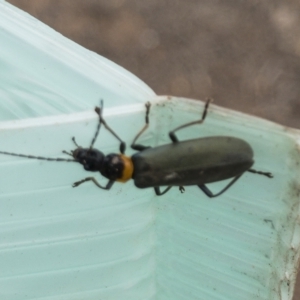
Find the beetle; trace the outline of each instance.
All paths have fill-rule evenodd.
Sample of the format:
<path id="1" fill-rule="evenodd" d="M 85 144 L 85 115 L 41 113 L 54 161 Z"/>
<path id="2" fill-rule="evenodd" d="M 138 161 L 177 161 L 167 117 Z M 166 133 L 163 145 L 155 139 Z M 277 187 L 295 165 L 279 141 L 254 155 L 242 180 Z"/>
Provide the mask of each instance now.
<path id="1" fill-rule="evenodd" d="M 272 179 L 272 173 L 257 171 L 251 168 L 254 162 L 252 148 L 245 140 L 228 136 L 218 136 L 199 138 L 180 142 L 175 132 L 190 126 L 204 123 L 211 99 L 207 99 L 201 119 L 180 126 L 168 133 L 172 143 L 152 148 L 136 143 L 139 138 L 149 127 L 150 102 L 146 102 L 145 124 L 135 137 L 131 145 L 132 149 L 139 151 L 130 157 L 125 155 L 126 144 L 108 125 L 103 117 L 103 101 L 101 100 L 100 107 L 96 107 L 94 111 L 98 114 L 99 120 L 90 147 L 84 148 L 78 145 L 74 137 L 72 139 L 76 147 L 74 151 L 62 151 L 73 159 L 51 158 L 0 151 L 0 154 L 10 155 L 42 160 L 76 162 L 82 164 L 86 171 L 99 172 L 109 180 L 103 187 L 93 176 L 73 183 L 72 187 L 77 187 L 87 181 L 91 181 L 99 188 L 109 190 L 116 181 L 123 182 L 133 179 L 136 187 L 141 188 L 147 188 L 152 187 L 158 196 L 165 194 L 174 186 L 178 186 L 180 191 L 184 192 L 184 186 L 197 185 L 209 198 L 221 195 L 237 181 L 246 171 L 267 176 Z M 102 124 L 120 143 L 120 153 L 112 153 L 105 155 L 94 146 Z M 213 193 L 205 184 L 224 180 L 233 178 L 219 193 Z M 163 186 L 167 187 L 163 190 L 159 189 Z"/>

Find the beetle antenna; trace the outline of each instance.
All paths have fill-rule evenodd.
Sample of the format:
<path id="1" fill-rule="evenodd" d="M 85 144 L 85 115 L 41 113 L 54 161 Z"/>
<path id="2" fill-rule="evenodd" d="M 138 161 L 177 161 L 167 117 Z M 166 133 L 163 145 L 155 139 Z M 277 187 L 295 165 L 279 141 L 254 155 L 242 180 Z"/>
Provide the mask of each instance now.
<path id="1" fill-rule="evenodd" d="M 72 159 L 57 158 L 53 158 L 37 156 L 28 155 L 12 153 L 10 152 L 0 151 L 0 154 L 4 154 L 6 155 L 22 157 L 30 159 L 46 160 L 49 161 L 58 161 L 73 162 L 77 162 L 76 160 Z"/>
<path id="2" fill-rule="evenodd" d="M 90 151 L 92 149 L 95 142 L 99 133 L 101 125 L 102 114 L 103 108 L 103 101 L 101 98 L 100 103 L 100 108 L 98 107 L 95 108 L 96 113 L 99 115 L 99 122 L 98 122 L 96 131 L 91 143 L 90 147 Z"/>

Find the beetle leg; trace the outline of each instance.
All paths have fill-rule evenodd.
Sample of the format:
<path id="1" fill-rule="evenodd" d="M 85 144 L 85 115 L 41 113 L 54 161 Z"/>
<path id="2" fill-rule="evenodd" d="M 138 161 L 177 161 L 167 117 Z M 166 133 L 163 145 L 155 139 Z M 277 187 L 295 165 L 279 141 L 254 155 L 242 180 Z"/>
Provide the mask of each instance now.
<path id="1" fill-rule="evenodd" d="M 99 121 L 97 129 L 94 137 L 91 144 L 90 149 L 92 148 L 94 143 L 96 139 L 100 129 L 100 125 L 103 124 L 103 125 L 114 137 L 120 141 L 120 148 L 119 148 L 121 153 L 124 154 L 126 149 L 126 143 L 123 141 L 121 139 L 107 124 L 102 115 L 103 109 L 103 102 L 101 99 L 101 107 L 97 107 L 96 106 L 95 111 L 99 116 Z"/>
<path id="2" fill-rule="evenodd" d="M 131 145 L 131 148 L 138 151 L 142 151 L 148 148 L 150 148 L 149 146 L 139 145 L 141 144 L 136 144 L 137 139 L 144 133 L 149 126 L 149 115 L 151 104 L 152 103 L 148 102 L 145 105 L 146 107 L 145 124 L 142 129 L 138 132 L 133 141 Z"/>
<path id="3" fill-rule="evenodd" d="M 163 195 L 169 191 L 172 187 L 173 186 L 168 186 L 165 190 L 161 192 L 160 189 L 160 187 L 154 187 L 155 192 L 157 196 L 159 196 Z"/>
<path id="4" fill-rule="evenodd" d="M 222 194 L 223 193 L 237 181 L 241 176 L 241 175 L 234 177 L 232 181 L 230 181 L 228 185 L 219 192 L 215 194 L 214 194 L 210 191 L 206 185 L 202 184 L 203 185 L 198 185 L 198 186 L 208 197 L 213 198 L 211 197 L 216 197 Z"/>
<path id="5" fill-rule="evenodd" d="M 94 184 L 98 187 L 102 189 L 110 190 L 109 189 L 111 188 L 115 181 L 111 180 L 109 180 L 107 184 L 105 185 L 107 186 L 101 186 L 94 177 L 88 177 L 80 181 L 73 183 L 72 187 L 76 187 L 85 182 L 89 181 L 93 181 Z"/>
<path id="6" fill-rule="evenodd" d="M 179 130 L 187 127 L 190 126 L 198 124 L 202 124 L 204 121 L 207 114 L 207 112 L 210 102 L 212 102 L 212 99 L 208 98 L 205 105 L 204 111 L 203 111 L 201 119 L 196 121 L 191 122 L 180 126 L 174 129 L 173 131 L 169 132 L 169 136 L 173 143 L 175 143 L 179 142 L 179 141 L 176 135 L 175 136 L 175 132 Z"/>
<path id="7" fill-rule="evenodd" d="M 263 175 L 269 178 L 273 178 L 273 174 L 269 172 L 265 172 L 259 171 L 252 169 L 248 169 L 250 170 L 246 170 L 249 172 L 261 175 Z"/>

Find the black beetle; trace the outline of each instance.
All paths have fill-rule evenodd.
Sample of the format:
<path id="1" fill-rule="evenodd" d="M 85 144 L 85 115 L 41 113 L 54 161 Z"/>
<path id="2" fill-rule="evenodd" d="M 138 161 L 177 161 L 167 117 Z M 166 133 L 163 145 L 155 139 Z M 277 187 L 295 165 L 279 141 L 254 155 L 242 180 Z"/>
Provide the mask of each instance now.
<path id="1" fill-rule="evenodd" d="M 185 191 L 183 186 L 196 185 L 209 197 L 215 197 L 220 195 L 236 182 L 245 171 L 264 175 L 272 179 L 272 174 L 251 169 L 253 162 L 253 151 L 250 145 L 243 140 L 233 137 L 219 136 L 200 138 L 180 142 L 174 132 L 183 128 L 197 124 L 201 124 L 205 119 L 210 101 L 208 98 L 200 120 L 188 123 L 176 128 L 168 134 L 173 143 L 152 148 L 147 146 L 136 144 L 137 140 L 149 125 L 150 102 L 146 103 L 146 114 L 144 127 L 138 132 L 131 145 L 132 149 L 140 151 L 130 157 L 124 155 L 126 145 L 112 129 L 108 126 L 103 117 L 103 100 L 101 106 L 94 109 L 99 116 L 99 120 L 96 132 L 89 148 L 81 148 L 76 142 L 74 136 L 72 139 L 77 148 L 71 152 L 63 151 L 63 153 L 70 155 L 74 159 L 52 158 L 12 153 L 0 150 L 0 154 L 10 155 L 43 160 L 77 162 L 83 165 L 85 171 L 99 172 L 110 181 L 104 186 L 100 185 L 94 177 L 88 177 L 73 184 L 74 188 L 87 181 L 93 181 L 96 186 L 103 189 L 109 190 L 116 181 L 125 182 L 132 178 L 138 188 L 154 187 L 156 195 L 163 195 L 174 186 L 178 186 L 181 192 Z M 100 130 L 101 124 L 120 141 L 120 154 L 113 153 L 106 155 L 93 147 Z M 223 180 L 233 178 L 220 192 L 214 194 L 207 188 L 206 184 Z M 164 191 L 160 191 L 160 186 L 167 186 Z"/>

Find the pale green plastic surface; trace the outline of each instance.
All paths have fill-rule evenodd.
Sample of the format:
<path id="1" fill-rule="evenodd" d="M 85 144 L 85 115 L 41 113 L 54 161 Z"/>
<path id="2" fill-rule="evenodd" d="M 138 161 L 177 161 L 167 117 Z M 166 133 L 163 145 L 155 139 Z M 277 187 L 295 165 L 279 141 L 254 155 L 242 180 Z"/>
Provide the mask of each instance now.
<path id="1" fill-rule="evenodd" d="M 90 109 L 102 98 L 106 100 L 106 106 L 111 107 L 118 105 L 123 102 L 127 104 L 139 102 L 144 102 L 144 98 L 155 95 L 153 91 L 139 79 L 121 67 L 93 52 L 87 50 L 64 37 L 32 17 L 5 2 L 0 1 L 0 100 L 0 120 L 10 120 L 41 116 L 54 115 L 62 113 L 78 112 Z"/>
<path id="2" fill-rule="evenodd" d="M 181 299 L 264 300 L 291 299 L 299 256 L 299 153 L 300 133 L 266 121 L 211 105 L 205 123 L 179 132 L 180 140 L 211 135 L 228 135 L 242 138 L 251 144 L 255 153 L 255 169 L 273 172 L 274 179 L 247 173 L 221 197 L 209 199 L 196 187 L 186 187 L 186 192 L 182 195 L 176 187 L 162 197 L 155 196 L 153 189 L 136 189 L 132 181 L 125 184 L 116 183 L 110 191 L 101 191 L 90 182 L 73 189 L 72 183 L 92 174 L 103 184 L 107 181 L 97 173 L 86 173 L 80 164 L 39 161 L 0 155 L 0 299 L 11 300 L 35 299 L 52 300 L 84 299 L 89 300 L 137 299 L 174 300 Z M 79 145 L 88 146 L 96 129 L 97 117 L 93 109 L 101 96 L 105 102 L 105 117 L 108 123 L 129 145 L 136 133 L 144 124 L 144 103 L 151 100 L 150 128 L 141 139 L 142 144 L 155 145 L 169 142 L 168 131 L 181 124 L 198 119 L 203 109 L 203 102 L 164 96 L 158 98 L 147 86 L 123 69 L 67 40 L 42 24 L 4 2 L 0 2 L 0 44 L 4 41 L 8 53 L 0 47 L 0 62 L 7 68 L 0 68 L 0 150 L 54 157 L 64 157 L 61 151 L 75 148 L 70 137 L 75 136 Z M 95 146 L 106 153 L 118 151 L 118 142 L 103 127 Z M 218 191 L 225 182 L 209 185 L 213 191 Z M 17 61 L 10 55 L 14 52 L 19 54 Z M 40 65 L 40 61 L 48 71 L 46 75 Z M 94 66 L 84 68 L 92 59 Z M 26 90 L 24 83 L 34 82 L 33 86 L 28 85 Z M 34 72 L 25 64 L 29 61 Z M 128 146 L 127 155 L 133 153 Z M 65 57 L 60 62 L 56 57 Z M 75 63 L 80 60 L 81 68 Z"/>

